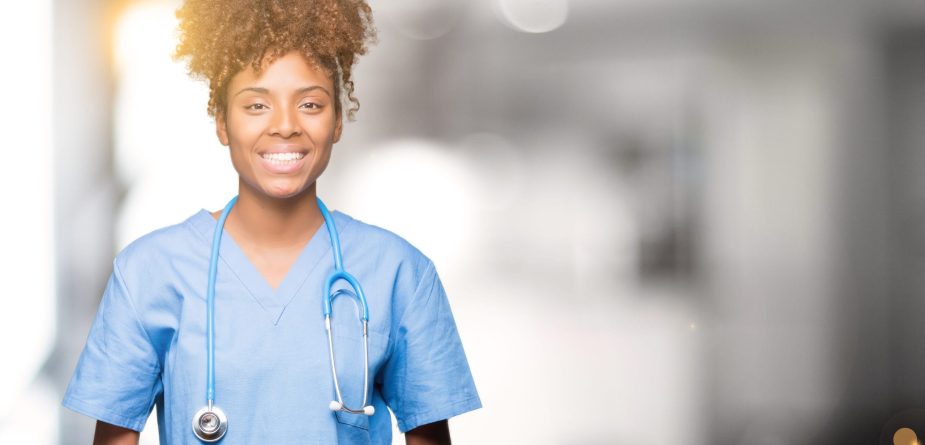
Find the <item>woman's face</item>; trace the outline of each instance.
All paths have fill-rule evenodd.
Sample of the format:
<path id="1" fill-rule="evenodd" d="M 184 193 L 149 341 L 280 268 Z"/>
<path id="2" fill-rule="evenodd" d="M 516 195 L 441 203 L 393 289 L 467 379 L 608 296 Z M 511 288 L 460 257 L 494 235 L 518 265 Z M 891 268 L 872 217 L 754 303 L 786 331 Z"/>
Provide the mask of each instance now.
<path id="1" fill-rule="evenodd" d="M 298 52 L 290 52 L 266 66 L 258 77 L 250 66 L 235 75 L 229 82 L 226 114 L 216 116 L 217 134 L 222 144 L 229 146 L 232 162 L 240 177 L 242 193 L 250 192 L 262 197 L 283 199 L 299 195 L 311 187 L 327 166 L 333 145 L 340 139 L 342 121 L 335 111 L 332 80 L 325 72 L 317 69 Z"/>

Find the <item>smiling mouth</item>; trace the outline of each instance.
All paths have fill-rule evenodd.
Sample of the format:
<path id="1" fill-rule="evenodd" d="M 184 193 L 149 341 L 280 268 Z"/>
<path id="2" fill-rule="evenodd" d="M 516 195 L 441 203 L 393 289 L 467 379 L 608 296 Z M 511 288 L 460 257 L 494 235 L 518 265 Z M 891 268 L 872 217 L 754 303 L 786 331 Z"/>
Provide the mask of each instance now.
<path id="1" fill-rule="evenodd" d="M 266 153 L 260 154 L 261 158 L 275 164 L 282 165 L 290 164 L 298 161 L 304 158 L 305 153 L 299 152 L 289 152 L 287 153 Z"/>

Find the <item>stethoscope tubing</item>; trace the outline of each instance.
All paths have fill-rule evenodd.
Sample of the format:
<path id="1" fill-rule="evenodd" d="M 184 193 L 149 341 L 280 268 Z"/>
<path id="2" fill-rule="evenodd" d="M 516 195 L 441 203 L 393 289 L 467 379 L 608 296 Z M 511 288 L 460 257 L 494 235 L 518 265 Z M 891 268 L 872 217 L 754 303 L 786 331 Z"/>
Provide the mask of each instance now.
<path id="1" fill-rule="evenodd" d="M 334 225 L 333 218 L 322 201 L 318 199 L 318 206 L 323 216 L 333 251 L 335 271 L 327 277 L 323 291 L 323 313 L 326 317 L 331 315 L 332 309 L 331 309 L 333 298 L 331 292 L 334 283 L 340 280 L 346 280 L 355 291 L 357 297 L 361 303 L 362 309 L 362 320 L 367 321 L 369 318 L 367 300 L 361 286 L 356 278 L 344 270 L 341 251 L 341 246 L 338 233 Z"/>
<path id="2" fill-rule="evenodd" d="M 331 243 L 335 271 L 328 276 L 324 283 L 322 305 L 329 350 L 329 355 L 337 400 L 331 402 L 329 406 L 331 410 L 371 416 L 375 411 L 374 406 L 368 405 L 369 373 L 368 327 L 369 311 L 365 294 L 358 280 L 344 270 L 339 236 L 332 216 L 320 198 L 316 198 L 318 206 L 322 214 Z M 354 291 L 354 296 L 360 301 L 362 308 L 361 321 L 363 330 L 364 350 L 364 380 L 362 409 L 358 410 L 347 407 L 344 403 L 340 388 L 336 365 L 331 324 L 333 299 L 348 291 L 341 289 L 332 294 L 331 290 L 334 284 L 341 280 L 346 281 Z M 214 320 L 215 290 L 221 239 L 224 232 L 224 225 L 231 210 L 239 198 L 235 195 L 224 208 L 215 226 L 212 242 L 208 274 L 206 315 L 206 338 L 207 360 L 206 393 L 207 405 L 193 417 L 193 431 L 200 439 L 207 442 L 213 442 L 221 439 L 227 429 L 227 420 L 221 409 L 214 405 L 215 395 L 215 376 L 214 355 L 215 345 Z M 213 415 L 218 423 L 208 428 L 202 426 L 202 421 L 206 415 Z"/>
<path id="3" fill-rule="evenodd" d="M 368 375 L 369 371 L 368 358 L 368 305 L 362 287 L 356 278 L 344 270 L 343 266 L 340 240 L 332 217 L 323 202 L 318 197 L 317 202 L 324 219 L 333 251 L 335 271 L 326 278 L 322 295 L 323 311 L 328 340 L 329 354 L 338 407 L 332 404 L 331 408 L 336 411 L 340 410 L 355 414 L 362 414 L 371 415 L 374 411 L 373 407 L 367 406 L 368 396 Z M 364 348 L 364 380 L 362 409 L 358 410 L 349 408 L 344 404 L 339 384 L 333 342 L 331 319 L 333 299 L 343 292 L 330 293 L 333 286 L 338 280 L 344 280 L 353 288 L 356 298 L 360 301 L 362 309 L 361 321 L 363 326 Z"/>
<path id="4" fill-rule="evenodd" d="M 217 223 L 213 235 L 212 246 L 210 260 L 207 293 L 207 324 L 206 328 L 207 344 L 207 373 L 206 398 L 210 409 L 214 401 L 214 395 L 215 391 L 214 382 L 214 313 L 215 287 L 221 238 L 223 233 L 223 228 L 231 209 L 236 203 L 238 196 L 234 196 L 228 203 L 223 210 Z"/>

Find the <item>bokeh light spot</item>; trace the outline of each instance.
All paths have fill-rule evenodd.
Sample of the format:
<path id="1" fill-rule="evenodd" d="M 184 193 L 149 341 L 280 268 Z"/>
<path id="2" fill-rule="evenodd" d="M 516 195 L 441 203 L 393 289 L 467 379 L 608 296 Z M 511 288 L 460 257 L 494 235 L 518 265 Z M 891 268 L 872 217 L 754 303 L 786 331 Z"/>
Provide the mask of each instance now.
<path id="1" fill-rule="evenodd" d="M 568 0 L 498 0 L 497 7 L 502 19 L 506 24 L 519 31 L 531 33 L 543 33 L 552 31 L 562 26 L 566 21 L 568 14 Z"/>
<path id="2" fill-rule="evenodd" d="M 916 433 L 912 429 L 903 427 L 899 429 L 894 433 L 893 440 L 893 445 L 919 445 Z"/>

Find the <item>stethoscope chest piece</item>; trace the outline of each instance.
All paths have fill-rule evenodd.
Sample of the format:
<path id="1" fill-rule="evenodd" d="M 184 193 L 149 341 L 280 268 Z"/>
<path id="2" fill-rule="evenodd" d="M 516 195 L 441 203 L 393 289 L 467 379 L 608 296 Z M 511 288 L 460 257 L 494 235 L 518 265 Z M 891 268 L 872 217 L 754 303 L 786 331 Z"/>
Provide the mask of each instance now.
<path id="1" fill-rule="evenodd" d="M 206 406 L 201 409 L 193 416 L 192 425 L 194 434 L 201 440 L 205 442 L 215 442 L 221 439 L 227 430 L 228 423 L 225 415 L 222 410 L 215 406 Z"/>
<path id="2" fill-rule="evenodd" d="M 367 405 L 369 388 L 369 360 L 368 337 L 369 307 L 359 281 L 344 270 L 339 239 L 334 221 L 323 202 L 318 198 L 317 203 L 330 238 L 334 261 L 335 270 L 325 281 L 322 302 L 322 307 L 328 339 L 329 355 L 335 391 L 337 399 L 329 404 L 331 410 L 371 416 L 376 412 L 372 405 Z M 364 375 L 362 404 L 360 409 L 350 409 L 344 403 L 337 373 L 331 327 L 332 302 L 333 298 L 343 293 L 350 294 L 362 304 L 362 313 L 361 317 L 364 341 Z M 192 429 L 197 438 L 205 442 L 215 442 L 220 440 L 227 431 L 227 418 L 219 408 L 212 404 L 215 399 L 214 368 L 214 318 L 215 286 L 218 264 L 220 243 L 224 224 L 237 199 L 235 196 L 225 207 L 216 223 L 213 235 L 207 285 L 206 312 L 206 398 L 208 405 L 199 410 L 192 418 Z M 341 280 L 346 281 L 355 292 L 341 292 L 331 293 L 332 285 Z"/>

